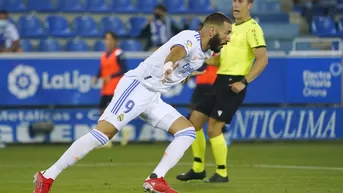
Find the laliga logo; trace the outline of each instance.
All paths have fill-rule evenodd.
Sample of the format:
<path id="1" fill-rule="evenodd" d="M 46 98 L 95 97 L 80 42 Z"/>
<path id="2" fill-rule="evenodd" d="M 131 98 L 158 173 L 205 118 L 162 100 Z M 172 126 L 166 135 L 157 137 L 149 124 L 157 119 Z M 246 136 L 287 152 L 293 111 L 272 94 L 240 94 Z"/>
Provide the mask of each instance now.
<path id="1" fill-rule="evenodd" d="M 36 92 L 40 83 L 39 78 L 34 68 L 26 65 L 20 64 L 11 71 L 8 76 L 8 88 L 11 93 L 19 99 L 25 99 L 31 96 L 33 96 Z"/>

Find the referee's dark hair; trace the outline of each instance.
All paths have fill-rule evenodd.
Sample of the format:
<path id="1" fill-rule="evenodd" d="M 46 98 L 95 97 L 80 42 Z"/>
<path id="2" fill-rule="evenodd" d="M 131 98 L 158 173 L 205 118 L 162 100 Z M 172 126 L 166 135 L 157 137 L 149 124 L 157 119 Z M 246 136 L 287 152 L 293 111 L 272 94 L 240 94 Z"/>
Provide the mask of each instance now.
<path id="1" fill-rule="evenodd" d="M 232 24 L 232 22 L 225 14 L 218 12 L 214 13 L 213 13 L 207 16 L 204 21 L 204 26 L 210 24 L 219 26 L 223 25 L 224 22 L 226 22 L 230 24 Z"/>
<path id="2" fill-rule="evenodd" d="M 106 32 L 104 35 L 104 39 L 106 36 L 107 35 L 109 34 L 113 39 L 117 40 L 118 38 L 118 37 L 114 32 L 110 31 Z"/>

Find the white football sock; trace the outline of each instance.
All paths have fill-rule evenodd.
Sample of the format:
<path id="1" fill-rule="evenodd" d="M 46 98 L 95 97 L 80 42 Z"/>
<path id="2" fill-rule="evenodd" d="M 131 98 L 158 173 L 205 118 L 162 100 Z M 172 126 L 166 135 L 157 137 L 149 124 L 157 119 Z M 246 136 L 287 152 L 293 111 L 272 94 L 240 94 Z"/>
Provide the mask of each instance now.
<path id="1" fill-rule="evenodd" d="M 43 175 L 46 178 L 51 178 L 55 180 L 58 175 L 65 169 L 70 166 L 71 166 L 81 159 L 91 151 L 96 148 L 102 145 L 105 145 L 108 141 L 109 140 L 107 136 L 101 132 L 95 129 L 93 129 L 87 134 L 83 136 L 74 142 L 69 148 L 60 158 L 57 162 L 48 169 L 47 169 Z"/>
<path id="2" fill-rule="evenodd" d="M 180 131 L 178 132 L 174 135 L 174 139 L 169 145 L 166 150 L 162 159 L 156 168 L 156 169 L 152 172 L 156 174 L 158 178 L 163 177 L 164 177 L 167 172 L 176 165 L 179 160 L 181 159 L 184 154 L 184 153 L 190 146 L 194 141 L 196 137 L 195 129 L 192 127 Z"/>

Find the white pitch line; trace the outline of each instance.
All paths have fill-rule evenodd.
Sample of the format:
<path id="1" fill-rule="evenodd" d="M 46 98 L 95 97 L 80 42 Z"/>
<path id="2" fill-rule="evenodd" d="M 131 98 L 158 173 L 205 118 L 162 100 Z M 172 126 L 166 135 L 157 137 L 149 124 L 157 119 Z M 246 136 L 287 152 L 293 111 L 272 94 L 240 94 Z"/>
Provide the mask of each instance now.
<path id="1" fill-rule="evenodd" d="M 255 168 L 266 168 L 283 169 L 294 169 L 311 170 L 322 170 L 339 171 L 343 171 L 343 168 L 341 167 L 331 167 L 313 166 L 306 166 L 288 165 L 264 165 L 266 164 L 256 165 L 255 164 L 251 166 Z"/>
<path id="2" fill-rule="evenodd" d="M 312 170 L 333 171 L 343 171 L 343 167 L 334 167 L 312 166 L 290 165 L 280 165 L 260 164 L 229 164 L 228 167 L 231 168 L 258 168 L 287 169 L 308 170 Z M 94 163 L 90 164 L 86 163 L 78 163 L 72 166 L 73 167 L 113 167 L 134 166 L 157 166 L 158 163 L 148 162 L 125 162 L 127 163 L 121 162 L 114 162 L 110 163 L 106 162 L 108 163 Z M 40 167 L 44 164 L 23 164 L 19 165 L 13 164 L 6 164 L 8 165 L 2 164 L 4 165 L 0 165 L 0 168 L 13 167 L 19 168 L 30 167 Z M 192 163 L 183 162 L 179 162 L 176 166 L 192 166 Z M 209 163 L 205 166 L 212 167 L 213 167 L 217 165 L 213 163 Z"/>
<path id="3" fill-rule="evenodd" d="M 310 166 L 290 165 L 277 165 L 257 164 L 229 164 L 228 166 L 231 168 L 264 168 L 285 169 L 290 169 L 311 170 L 319 170 L 338 171 L 343 171 L 343 167 L 330 167 L 314 166 Z M 85 167 L 95 167 L 99 166 L 102 167 L 106 167 L 115 166 L 113 167 L 120 166 L 154 166 L 158 164 L 156 163 L 150 163 L 144 162 L 146 163 L 109 163 L 89 164 L 77 164 L 74 166 Z M 192 166 L 192 163 L 181 162 L 176 165 L 183 166 Z M 204 165 L 211 167 L 216 166 L 216 164 L 210 163 Z"/>

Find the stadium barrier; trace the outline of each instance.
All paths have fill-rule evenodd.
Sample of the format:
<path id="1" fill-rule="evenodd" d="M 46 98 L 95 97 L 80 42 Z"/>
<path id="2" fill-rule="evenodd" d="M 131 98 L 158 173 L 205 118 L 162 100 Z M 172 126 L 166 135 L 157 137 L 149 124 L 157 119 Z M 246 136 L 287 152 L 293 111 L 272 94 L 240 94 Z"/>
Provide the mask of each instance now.
<path id="1" fill-rule="evenodd" d="M 343 111 L 341 107 L 332 107 L 342 103 L 342 57 L 340 52 L 316 53 L 292 52 L 288 54 L 281 52 L 269 52 L 269 64 L 261 75 L 249 87 L 244 104 L 259 106 L 255 108 L 244 107 L 240 109 L 231 125 L 227 134 L 230 138 L 238 140 L 318 139 L 336 139 L 343 138 Z M 71 142 L 89 130 L 94 127 L 98 116 L 95 109 L 64 109 L 52 110 L 22 109 L 29 106 L 61 105 L 65 106 L 98 105 L 101 83 L 92 86 L 92 78 L 98 71 L 100 53 L 36 53 L 13 55 L 0 55 L 1 70 L 0 75 L 0 86 L 2 94 L 0 98 L 0 106 L 7 107 L 16 107 L 17 109 L 0 111 L 0 131 L 1 139 L 7 143 L 48 142 Z M 165 141 L 171 137 L 162 131 L 154 130 L 139 120 L 134 120 L 130 125 L 133 129 L 132 141 L 148 141 L 152 140 Z M 172 88 L 170 92 L 163 94 L 163 99 L 168 103 L 175 105 L 188 105 L 196 83 L 192 80 L 185 85 L 179 85 Z M 33 121 L 53 120 L 55 124 L 54 130 L 49 136 L 33 138 L 28 134 L 27 125 Z M 131 69 L 138 65 L 149 53 L 126 53 L 128 65 Z M 303 106 L 298 108 L 290 107 L 267 108 L 266 105 L 281 105 L 279 104 L 298 105 Z M 303 104 L 310 105 L 325 104 L 329 107 L 304 107 Z M 186 108 L 178 108 L 184 115 L 188 113 Z M 119 140 L 120 135 L 112 140 Z"/>

